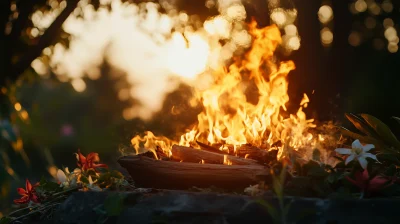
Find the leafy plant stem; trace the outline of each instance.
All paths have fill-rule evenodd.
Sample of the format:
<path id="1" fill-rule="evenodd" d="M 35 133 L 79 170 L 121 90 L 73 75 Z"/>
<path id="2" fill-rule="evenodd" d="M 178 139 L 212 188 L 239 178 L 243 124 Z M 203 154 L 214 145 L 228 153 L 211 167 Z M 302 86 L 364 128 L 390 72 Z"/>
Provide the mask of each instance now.
<path id="1" fill-rule="evenodd" d="M 365 192 L 363 191 L 361 191 L 361 194 L 359 199 L 363 199 L 365 194 Z"/>
<path id="2" fill-rule="evenodd" d="M 68 189 L 64 191 L 53 194 L 52 196 L 57 196 L 72 192 L 80 189 L 82 187 L 73 187 L 75 188 Z"/>
<path id="3" fill-rule="evenodd" d="M 77 188 L 72 188 L 58 193 L 51 195 L 54 197 L 57 197 L 52 200 L 45 202 L 47 203 L 51 203 L 63 198 L 64 194 L 74 191 L 80 188 L 81 187 L 75 187 Z M 11 217 L 13 215 L 18 213 L 29 209 L 33 210 L 39 208 L 43 206 L 43 204 L 41 204 L 36 206 L 30 207 L 28 207 L 22 208 L 10 213 L 8 216 Z M 62 195 L 62 197 L 58 197 L 56 196 L 59 196 Z"/>
<path id="4" fill-rule="evenodd" d="M 23 219 L 37 213 L 47 209 L 50 208 L 51 208 L 60 204 L 62 203 L 54 203 L 43 207 L 40 209 L 36 210 L 24 215 L 14 218 L 11 223 L 12 223 L 19 220 Z"/>
<path id="5" fill-rule="evenodd" d="M 281 220 L 283 224 L 286 224 L 286 215 L 284 211 L 285 211 L 285 209 L 283 197 L 279 197 L 280 212 L 281 214 Z"/>

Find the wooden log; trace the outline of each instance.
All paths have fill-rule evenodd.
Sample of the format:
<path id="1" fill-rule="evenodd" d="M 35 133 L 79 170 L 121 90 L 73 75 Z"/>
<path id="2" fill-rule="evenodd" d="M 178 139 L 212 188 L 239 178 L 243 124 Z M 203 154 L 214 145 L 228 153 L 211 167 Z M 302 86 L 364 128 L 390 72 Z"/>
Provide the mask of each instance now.
<path id="1" fill-rule="evenodd" d="M 243 190 L 245 187 L 259 183 L 259 181 L 269 179 L 270 174 L 269 169 L 259 164 L 247 165 L 233 165 L 211 164 L 205 164 L 154 160 L 145 156 L 137 155 L 135 156 L 127 156 L 123 157 L 118 160 L 119 164 L 128 171 L 134 181 L 136 186 L 141 187 L 145 187 L 171 189 L 187 189 L 194 186 L 199 187 L 208 187 L 213 186 L 230 190 L 239 189 Z"/>
<path id="2" fill-rule="evenodd" d="M 225 151 L 219 150 L 220 149 L 214 146 L 211 146 L 198 141 L 195 142 L 200 146 L 200 148 L 203 150 L 216 153 L 221 154 L 230 154 L 230 152 L 229 151 Z"/>
<path id="3" fill-rule="evenodd" d="M 235 152 L 233 146 L 228 146 L 228 150 L 224 151 L 220 150 L 219 149 L 197 141 L 197 143 L 200 147 L 203 150 L 220 154 L 226 154 L 233 155 L 253 160 L 255 160 L 262 163 L 268 162 L 276 159 L 276 152 L 274 151 L 269 151 L 255 146 L 249 145 L 242 145 L 237 147 Z"/>
<path id="4" fill-rule="evenodd" d="M 189 147 L 181 146 L 177 145 L 173 145 L 171 150 L 172 154 L 172 158 L 178 160 L 182 160 L 183 162 L 200 163 L 203 159 L 206 164 L 224 164 L 224 156 L 234 165 L 249 165 L 256 164 L 257 161 L 249 159 L 241 158 L 236 156 L 230 155 L 224 155 L 219 153 L 202 150 Z"/>
<path id="5" fill-rule="evenodd" d="M 249 145 L 240 145 L 236 150 L 237 155 L 242 157 L 246 157 L 258 160 L 259 159 L 263 159 L 269 156 L 269 152 L 267 150 L 261 149 L 255 146 Z"/>

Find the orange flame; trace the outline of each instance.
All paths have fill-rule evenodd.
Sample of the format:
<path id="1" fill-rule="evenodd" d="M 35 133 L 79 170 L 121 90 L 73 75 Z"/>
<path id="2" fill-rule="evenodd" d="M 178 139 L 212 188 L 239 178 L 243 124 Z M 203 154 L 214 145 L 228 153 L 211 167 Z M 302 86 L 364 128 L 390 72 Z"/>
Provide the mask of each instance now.
<path id="1" fill-rule="evenodd" d="M 232 165 L 232 163 L 227 157 L 227 155 L 224 155 L 224 157 L 223 164 L 226 165 Z"/>
<path id="2" fill-rule="evenodd" d="M 243 59 L 238 59 L 226 69 L 222 66 L 210 72 L 213 80 L 210 86 L 204 89 L 195 89 L 195 100 L 201 103 L 204 109 L 198 116 L 198 123 L 194 128 L 181 136 L 179 142 L 162 137 L 156 137 L 149 131 L 145 137 L 136 136 L 132 139 L 132 143 L 137 151 L 140 144 L 144 142 L 144 147 L 151 149 L 157 145 L 167 151 L 174 144 L 188 146 L 195 144 L 196 140 L 213 144 L 219 143 L 237 146 L 244 144 L 251 144 L 268 150 L 271 145 L 277 142 L 282 142 L 286 147 L 281 147 L 277 157 L 285 157 L 284 148 L 291 148 L 296 149 L 311 142 L 314 138 L 307 130 L 314 127 L 313 119 L 308 119 L 302 109 L 307 106 L 309 100 L 305 93 L 297 114 L 292 114 L 286 119 L 281 114 L 281 110 L 287 111 L 285 105 L 289 101 L 287 76 L 291 70 L 295 69 L 295 64 L 291 61 L 277 63 L 273 53 L 282 41 L 278 27 L 274 25 L 260 29 L 256 27 L 257 23 L 253 22 L 250 25 L 250 33 L 253 38 L 252 47 Z M 251 93 L 259 96 L 256 100 L 250 100 Z M 183 72 L 187 68 L 182 68 L 183 76 L 194 74 L 189 72 Z M 190 62 L 193 63 L 207 63 L 203 60 Z M 197 65 L 193 68 L 203 68 L 207 66 Z M 202 46 L 205 42 L 196 39 Z M 225 157 L 224 164 L 229 164 Z M 191 45 L 197 42 L 190 42 Z M 210 54 L 212 49 L 209 47 Z"/>

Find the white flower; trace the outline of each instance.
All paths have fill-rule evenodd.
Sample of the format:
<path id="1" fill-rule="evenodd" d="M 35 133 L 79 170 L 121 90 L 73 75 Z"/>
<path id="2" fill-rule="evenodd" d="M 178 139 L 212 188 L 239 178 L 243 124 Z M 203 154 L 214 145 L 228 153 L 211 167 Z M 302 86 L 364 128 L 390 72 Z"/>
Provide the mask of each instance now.
<path id="1" fill-rule="evenodd" d="M 367 152 L 376 147 L 372 144 L 370 144 L 362 145 L 358 139 L 352 143 L 352 149 L 344 148 L 339 148 L 335 149 L 336 152 L 343 155 L 349 155 L 346 160 L 345 163 L 346 165 L 353 160 L 358 160 L 360 164 L 363 169 L 366 169 L 368 162 L 365 158 L 371 158 L 375 160 L 377 160 L 376 156 Z"/>
<path id="2" fill-rule="evenodd" d="M 89 183 L 87 186 L 87 188 L 88 188 L 93 191 L 102 191 L 102 189 L 97 185 L 94 184 L 98 181 L 97 180 L 93 181 L 90 175 L 88 179 Z"/>
<path id="3" fill-rule="evenodd" d="M 77 185 L 79 177 L 81 174 L 81 170 L 77 168 L 71 173 L 68 168 L 65 168 L 65 171 L 64 171 L 60 169 L 57 172 L 57 179 L 60 183 L 60 186 L 65 188 L 74 187 Z"/>
<path id="4" fill-rule="evenodd" d="M 263 192 L 259 186 L 258 184 L 254 185 L 251 185 L 248 187 L 244 189 L 244 193 L 245 193 L 251 196 L 257 196 L 262 194 Z"/>

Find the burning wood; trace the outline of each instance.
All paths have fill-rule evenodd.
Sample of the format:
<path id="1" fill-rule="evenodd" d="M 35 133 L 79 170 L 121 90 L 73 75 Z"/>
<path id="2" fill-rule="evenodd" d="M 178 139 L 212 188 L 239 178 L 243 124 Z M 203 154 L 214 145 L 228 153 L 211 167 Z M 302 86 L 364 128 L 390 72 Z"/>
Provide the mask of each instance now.
<path id="1" fill-rule="evenodd" d="M 201 80 L 200 75 L 192 85 L 195 94 L 191 100 L 196 104 L 202 105 L 203 109 L 197 116 L 197 123 L 188 131 L 174 139 L 170 139 L 163 136 L 156 136 L 151 132 L 147 132 L 145 136 L 136 136 L 130 140 L 138 155 L 140 148 L 155 149 L 156 159 L 142 156 L 125 157 L 120 160 L 121 165 L 127 169 L 139 185 L 162 188 L 182 188 L 194 186 L 222 186 L 229 189 L 240 186 L 247 186 L 258 182 L 258 175 L 269 175 L 268 169 L 262 165 L 271 161 L 282 160 L 292 160 L 293 155 L 301 158 L 302 155 L 297 156 L 297 150 L 306 145 L 311 146 L 315 145 L 317 140 L 307 131 L 314 126 L 313 119 L 307 119 L 303 110 L 309 101 L 305 94 L 297 112 L 284 117 L 281 112 L 286 109 L 286 105 L 289 101 L 287 76 L 295 67 L 292 61 L 281 62 L 277 65 L 273 56 L 282 39 L 278 27 L 272 26 L 259 29 L 254 21 L 249 27 L 248 33 L 253 37 L 251 46 L 246 54 L 228 67 L 225 62 L 219 65 L 210 74 L 212 82 L 207 82 L 206 88 L 198 88 L 194 83 Z M 282 144 L 272 151 L 267 147 L 278 143 Z M 217 144 L 223 144 L 228 150 L 220 150 L 220 146 L 213 147 Z M 196 144 L 200 146 L 201 150 L 188 147 Z M 249 91 L 255 91 L 254 97 L 249 97 Z M 199 49 L 204 49 L 202 44 Z"/>
<path id="2" fill-rule="evenodd" d="M 127 170 L 135 182 L 136 186 L 170 189 L 187 189 L 194 186 L 199 187 L 207 187 L 214 186 L 229 190 L 242 189 L 251 185 L 256 184 L 260 181 L 266 179 L 270 174 L 269 170 L 265 167 L 254 163 L 245 165 L 202 164 L 198 163 L 182 162 L 156 160 L 142 155 L 128 156 L 123 157 L 118 160 L 119 164 Z M 174 147 L 176 149 L 182 149 L 186 151 L 188 148 Z"/>
<path id="3" fill-rule="evenodd" d="M 216 147 L 205 144 L 198 141 L 196 143 L 199 145 L 202 150 L 204 150 L 216 153 L 224 154 L 233 155 L 241 157 L 252 160 L 255 160 L 261 163 L 263 163 L 276 159 L 276 156 L 277 150 L 268 151 L 264 149 L 262 149 L 258 147 L 247 144 L 236 147 L 236 151 L 234 148 L 235 147 L 231 145 L 227 146 L 227 150 L 220 150 Z"/>
<path id="4" fill-rule="evenodd" d="M 172 158 L 176 160 L 181 160 L 184 162 L 198 163 L 203 160 L 207 164 L 224 164 L 224 160 L 228 160 L 234 165 L 253 165 L 257 163 L 257 161 L 250 159 L 246 159 L 235 156 L 229 155 L 224 155 L 219 153 L 207 151 L 199 149 L 195 149 L 190 147 L 186 147 L 177 145 L 174 145 L 171 150 L 172 154 Z M 226 159 L 223 158 L 226 157 Z"/>

